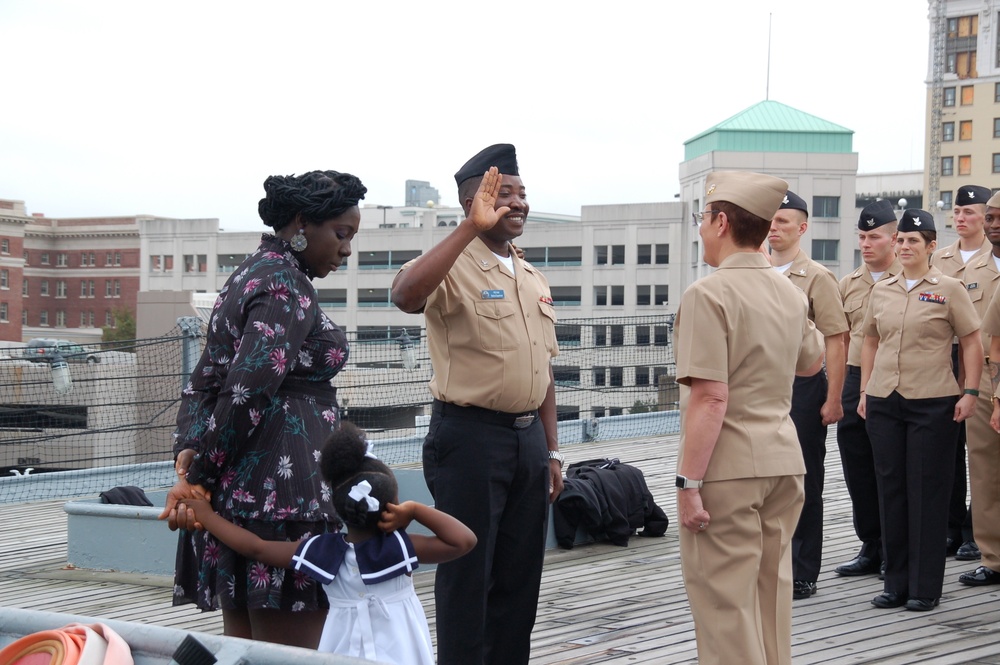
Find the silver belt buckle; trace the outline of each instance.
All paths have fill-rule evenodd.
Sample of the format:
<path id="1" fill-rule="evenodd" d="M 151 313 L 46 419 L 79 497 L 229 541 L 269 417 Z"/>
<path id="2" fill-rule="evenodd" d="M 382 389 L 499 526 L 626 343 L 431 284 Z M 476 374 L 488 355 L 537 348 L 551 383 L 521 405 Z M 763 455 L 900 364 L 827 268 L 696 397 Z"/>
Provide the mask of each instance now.
<path id="1" fill-rule="evenodd" d="M 529 414 L 520 416 L 514 419 L 513 426 L 516 429 L 520 429 L 525 428 L 532 424 L 535 418 L 534 414 Z"/>

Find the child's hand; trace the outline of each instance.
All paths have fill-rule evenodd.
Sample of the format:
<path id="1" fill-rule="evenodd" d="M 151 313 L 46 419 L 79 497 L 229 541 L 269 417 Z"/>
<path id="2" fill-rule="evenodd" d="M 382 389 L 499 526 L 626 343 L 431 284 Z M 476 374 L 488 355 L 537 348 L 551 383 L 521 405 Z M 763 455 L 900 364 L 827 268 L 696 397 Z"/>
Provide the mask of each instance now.
<path id="1" fill-rule="evenodd" d="M 379 528 L 388 533 L 398 530 L 404 529 L 413 521 L 417 504 L 412 501 L 407 501 L 400 504 L 387 503 L 385 510 L 382 512 L 381 519 L 378 524 Z"/>
<path id="2" fill-rule="evenodd" d="M 180 501 L 175 508 L 177 512 L 186 514 L 188 524 L 193 524 L 195 529 L 202 530 L 207 515 L 215 514 L 210 502 L 200 498 L 190 497 Z"/>

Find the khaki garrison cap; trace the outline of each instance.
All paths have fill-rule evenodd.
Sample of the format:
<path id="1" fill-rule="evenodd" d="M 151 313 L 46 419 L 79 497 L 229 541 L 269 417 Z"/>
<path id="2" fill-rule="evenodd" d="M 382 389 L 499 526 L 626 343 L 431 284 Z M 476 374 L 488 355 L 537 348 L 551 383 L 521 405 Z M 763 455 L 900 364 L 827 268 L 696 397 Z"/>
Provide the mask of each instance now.
<path id="1" fill-rule="evenodd" d="M 1000 192 L 996 193 L 987 202 L 987 207 L 1000 208 Z"/>
<path id="2" fill-rule="evenodd" d="M 770 221 L 784 200 L 788 187 L 787 182 L 779 178 L 759 173 L 744 171 L 721 171 L 708 174 L 706 180 L 706 204 L 723 201 L 736 205 L 753 214 Z"/>

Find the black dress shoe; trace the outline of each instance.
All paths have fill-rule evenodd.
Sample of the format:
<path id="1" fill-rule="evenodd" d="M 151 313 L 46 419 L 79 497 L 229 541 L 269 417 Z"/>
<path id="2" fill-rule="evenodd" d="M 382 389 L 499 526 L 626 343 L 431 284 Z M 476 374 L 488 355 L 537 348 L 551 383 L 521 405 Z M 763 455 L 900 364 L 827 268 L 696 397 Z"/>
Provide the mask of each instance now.
<path id="1" fill-rule="evenodd" d="M 911 598 L 905 602 L 905 609 L 912 611 L 928 611 L 939 605 L 939 598 Z"/>
<path id="2" fill-rule="evenodd" d="M 793 599 L 805 599 L 810 597 L 816 593 L 817 589 L 816 583 L 802 580 L 793 580 Z"/>
<path id="3" fill-rule="evenodd" d="M 975 542 L 970 540 L 965 542 L 959 547 L 954 556 L 955 560 L 966 561 L 981 560 L 981 554 L 980 550 Z"/>
<path id="4" fill-rule="evenodd" d="M 852 560 L 835 568 L 835 572 L 839 575 L 844 576 L 860 576 L 878 573 L 880 566 L 880 561 L 876 558 L 859 555 Z"/>
<path id="5" fill-rule="evenodd" d="M 907 603 L 907 596 L 904 594 L 899 594 L 891 592 L 885 592 L 873 598 L 871 602 L 875 607 L 885 609 L 901 607 Z"/>
<path id="6" fill-rule="evenodd" d="M 958 550 L 960 546 L 960 540 L 956 538 L 948 537 L 946 539 L 946 556 L 954 556 Z"/>
<path id="7" fill-rule="evenodd" d="M 982 586 L 1000 584 L 1000 573 L 992 570 L 984 566 L 979 566 L 976 570 L 962 574 L 959 578 L 959 582 L 965 585 L 972 586 Z"/>

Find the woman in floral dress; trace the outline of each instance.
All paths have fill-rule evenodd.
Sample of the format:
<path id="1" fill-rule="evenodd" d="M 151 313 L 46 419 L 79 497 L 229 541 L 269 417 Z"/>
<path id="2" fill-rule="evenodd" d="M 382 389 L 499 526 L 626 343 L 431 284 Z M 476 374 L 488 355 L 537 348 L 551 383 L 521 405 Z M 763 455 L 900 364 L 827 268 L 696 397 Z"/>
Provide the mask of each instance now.
<path id="1" fill-rule="evenodd" d="M 182 528 L 175 572 L 174 605 L 193 602 L 204 610 L 222 609 L 226 635 L 316 648 L 329 604 L 322 589 L 305 575 L 244 558 L 172 510 L 177 501 L 189 496 L 209 496 L 216 512 L 267 540 L 291 540 L 339 529 L 340 522 L 330 502 L 330 490 L 319 474 L 318 459 L 327 435 L 339 425 L 339 411 L 331 379 L 343 368 L 349 351 L 345 334 L 321 311 L 311 279 L 328 276 L 352 253 L 350 243 L 361 223 L 358 203 L 367 190 L 357 177 L 332 171 L 315 171 L 299 176 L 270 176 L 264 183 L 266 197 L 259 202 L 259 214 L 275 235 L 265 234 L 258 249 L 234 272 L 219 294 L 209 325 L 204 353 L 183 391 L 174 446 L 178 481 L 169 493 L 163 516 L 173 528 Z"/>

